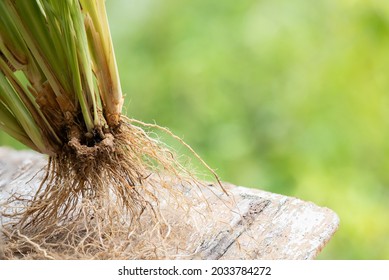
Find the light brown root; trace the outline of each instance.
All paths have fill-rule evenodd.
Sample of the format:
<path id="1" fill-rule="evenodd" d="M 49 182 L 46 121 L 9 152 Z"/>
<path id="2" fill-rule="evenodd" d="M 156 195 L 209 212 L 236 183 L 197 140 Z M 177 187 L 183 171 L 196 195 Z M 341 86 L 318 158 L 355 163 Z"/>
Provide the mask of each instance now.
<path id="1" fill-rule="evenodd" d="M 228 195 L 227 191 L 224 188 L 219 177 L 213 169 L 195 152 L 191 146 L 186 143 L 179 137 L 175 135 L 168 129 L 155 124 L 150 124 L 134 119 L 130 119 L 131 123 L 136 123 L 146 127 L 149 127 L 156 128 L 166 133 L 170 136 L 177 140 L 178 142 L 184 146 L 191 152 L 202 165 L 206 167 L 206 168 L 214 177 L 218 183 L 218 184 L 223 191 L 224 193 Z"/>
<path id="2" fill-rule="evenodd" d="M 5 258 L 4 247 L 3 240 L 0 239 L 0 260 L 6 259 Z"/>
<path id="3" fill-rule="evenodd" d="M 32 199 L 24 201 L 19 197 L 14 199 L 28 204 L 22 211 L 11 215 L 12 221 L 4 227 L 5 245 L 0 254 L 9 259 L 21 258 L 34 259 L 146 259 L 187 258 L 194 254 L 202 239 L 195 235 L 197 226 L 205 219 L 210 208 L 201 192 L 193 192 L 193 189 L 201 189 L 206 186 L 179 163 L 174 154 L 161 143 L 148 135 L 143 129 L 124 121 L 117 129 L 105 133 L 103 139 L 90 147 L 82 143 L 77 133 L 72 133 L 68 143 L 59 155 L 50 158 L 46 174 L 40 187 Z"/>

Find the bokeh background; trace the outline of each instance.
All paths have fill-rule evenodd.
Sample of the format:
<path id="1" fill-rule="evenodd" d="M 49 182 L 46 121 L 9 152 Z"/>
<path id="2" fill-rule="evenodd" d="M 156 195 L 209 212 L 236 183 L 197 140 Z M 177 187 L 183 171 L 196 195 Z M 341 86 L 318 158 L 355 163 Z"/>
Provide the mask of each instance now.
<path id="1" fill-rule="evenodd" d="M 318 258 L 325 259 L 389 259 L 389 1 L 375 0 L 226 0 L 220 1 L 198 0 L 111 0 L 106 2 L 123 89 L 126 94 L 126 111 L 128 116 L 167 127 L 191 145 L 211 166 L 216 168 L 223 180 L 237 184 L 301 198 L 332 209 L 337 212 L 341 220 L 340 229 Z M 0 145 L 21 146 L 1 132 Z"/>

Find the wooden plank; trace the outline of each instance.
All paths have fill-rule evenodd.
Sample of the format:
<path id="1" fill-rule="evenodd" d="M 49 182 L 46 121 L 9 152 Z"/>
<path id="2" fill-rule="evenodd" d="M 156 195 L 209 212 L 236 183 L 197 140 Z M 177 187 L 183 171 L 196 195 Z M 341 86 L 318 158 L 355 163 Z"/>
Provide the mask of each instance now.
<path id="1" fill-rule="evenodd" d="M 225 184 L 230 196 L 227 202 L 225 194 L 215 187 L 210 186 L 208 190 L 202 190 L 202 194 L 208 198 L 208 203 L 212 205 L 212 212 L 201 222 L 205 223 L 198 226 L 199 232 L 198 236 L 202 237 L 201 245 L 192 256 L 193 259 L 313 259 L 329 241 L 338 228 L 339 222 L 338 216 L 330 209 L 316 206 L 315 204 L 294 198 L 268 192 Z M 46 157 L 31 151 L 18 151 L 0 147 L 0 207 L 14 193 L 26 195 L 34 192 L 41 179 L 41 175 L 33 176 L 43 169 L 46 163 Z M 164 211 L 169 211 L 168 203 L 161 203 Z M 0 216 L 0 223 L 6 222 L 5 218 Z M 0 245 L 0 258 L 1 256 L 1 243 Z M 226 203 L 231 203 L 227 208 Z M 189 195 L 199 195 L 193 193 Z"/>

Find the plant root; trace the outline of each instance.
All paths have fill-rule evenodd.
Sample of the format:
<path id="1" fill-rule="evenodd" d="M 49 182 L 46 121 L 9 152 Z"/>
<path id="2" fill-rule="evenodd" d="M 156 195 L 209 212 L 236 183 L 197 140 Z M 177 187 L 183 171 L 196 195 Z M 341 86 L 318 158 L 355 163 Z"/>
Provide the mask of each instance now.
<path id="1" fill-rule="evenodd" d="M 28 205 L 20 211 L 9 215 L 12 221 L 3 226 L 4 246 L 0 250 L 0 257 L 11 259 L 147 259 L 190 258 L 201 244 L 202 236 L 196 236 L 196 225 L 203 224 L 199 221 L 206 218 L 206 212 L 211 210 L 206 200 L 201 194 L 201 189 L 207 185 L 197 179 L 194 175 L 180 164 L 173 152 L 162 143 L 152 138 L 141 128 L 132 124 L 130 120 L 124 118 L 120 125 L 114 129 L 104 132 L 99 142 L 87 146 L 77 130 L 70 130 L 68 143 L 64 146 L 62 151 L 54 157 L 50 157 L 46 173 L 39 188 L 32 198 L 13 197 L 15 201 Z M 197 195 L 187 196 L 187 194 L 197 188 Z M 164 209 L 168 208 L 173 211 L 161 211 L 161 204 L 165 204 Z"/>

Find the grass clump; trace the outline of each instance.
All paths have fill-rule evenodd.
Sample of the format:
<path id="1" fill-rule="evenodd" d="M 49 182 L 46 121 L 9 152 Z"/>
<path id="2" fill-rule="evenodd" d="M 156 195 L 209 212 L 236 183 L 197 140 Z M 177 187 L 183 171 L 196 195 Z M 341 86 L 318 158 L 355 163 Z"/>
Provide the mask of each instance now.
<path id="1" fill-rule="evenodd" d="M 0 128 L 35 151 L 49 156 L 47 169 L 37 192 L 30 198 L 14 197 L 10 204 L 22 202 L 24 206 L 21 211 L 8 212 L 12 222 L 4 226 L 5 246 L 1 253 L 8 258 L 155 258 L 166 257 L 168 249 L 162 252 L 154 248 L 167 248 L 163 244 L 172 231 L 170 226 L 159 210 L 160 196 L 173 198 L 171 204 L 187 216 L 190 203 L 182 195 L 185 188 L 202 185 L 176 159 L 174 153 L 158 140 L 152 138 L 139 126 L 140 122 L 129 119 L 122 115 L 123 98 L 103 0 L 62 0 L 6 0 L 0 2 Z"/>

